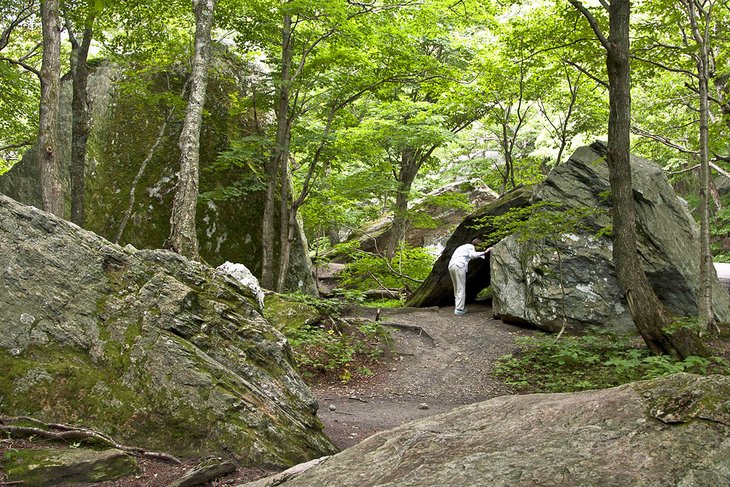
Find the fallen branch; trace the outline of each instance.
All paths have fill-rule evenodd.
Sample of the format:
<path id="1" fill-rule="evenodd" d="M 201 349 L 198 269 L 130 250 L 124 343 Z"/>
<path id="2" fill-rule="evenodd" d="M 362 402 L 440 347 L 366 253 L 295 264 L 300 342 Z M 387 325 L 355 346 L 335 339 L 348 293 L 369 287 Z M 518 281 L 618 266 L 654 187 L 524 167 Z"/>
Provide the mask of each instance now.
<path id="1" fill-rule="evenodd" d="M 403 291 L 385 288 L 384 288 L 382 289 L 372 289 L 364 291 L 363 294 L 366 298 L 383 299 L 399 299 Z"/>
<path id="2" fill-rule="evenodd" d="M 409 331 L 416 332 L 420 336 L 425 336 L 433 342 L 436 340 L 428 334 L 422 327 L 415 325 L 411 325 L 399 323 L 378 321 L 379 325 L 397 328 Z"/>
<path id="3" fill-rule="evenodd" d="M 185 487 L 202 486 L 215 479 L 231 474 L 236 471 L 236 466 L 231 461 L 202 466 L 197 468 L 194 471 L 190 472 L 181 478 L 171 483 L 168 487 Z"/>
<path id="4" fill-rule="evenodd" d="M 48 424 L 34 418 L 26 417 L 11 418 L 0 416 L 0 431 L 6 432 L 14 438 L 28 438 L 34 436 L 49 440 L 66 441 L 96 440 L 103 445 L 118 449 L 137 456 L 158 459 L 180 464 L 180 460 L 170 454 L 145 450 L 141 448 L 122 445 L 103 433 L 86 428 L 82 428 L 61 424 Z M 43 427 L 25 426 L 19 426 L 8 423 L 16 423 L 22 421 L 27 421 Z"/>

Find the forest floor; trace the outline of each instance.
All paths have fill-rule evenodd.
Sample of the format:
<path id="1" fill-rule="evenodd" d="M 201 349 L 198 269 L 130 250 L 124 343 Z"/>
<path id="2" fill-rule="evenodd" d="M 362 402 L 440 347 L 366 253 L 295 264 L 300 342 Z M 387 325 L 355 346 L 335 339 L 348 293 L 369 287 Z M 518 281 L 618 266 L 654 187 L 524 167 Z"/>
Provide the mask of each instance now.
<path id="1" fill-rule="evenodd" d="M 492 376 L 491 371 L 498 358 L 514 351 L 516 338 L 535 334 L 540 332 L 507 324 L 493 318 L 491 307 L 472 303 L 466 315 L 456 316 L 451 308 L 395 309 L 381 311 L 380 322 L 402 326 L 390 326 L 393 350 L 392 359 L 382 364 L 371 378 L 348 384 L 338 383 L 314 386 L 313 391 L 318 400 L 320 409 L 318 414 L 325 426 L 324 431 L 339 448 L 344 449 L 354 445 L 375 433 L 392 428 L 413 420 L 445 412 L 460 406 L 512 393 L 510 388 Z M 373 318 L 376 310 L 359 310 L 358 316 Z"/>
<path id="2" fill-rule="evenodd" d="M 535 334 L 540 332 L 506 324 L 492 318 L 491 307 L 472 303 L 466 316 L 455 316 L 452 308 L 399 309 L 383 310 L 379 319 L 391 329 L 392 353 L 374 371 L 374 376 L 349 383 L 332 382 L 312 387 L 319 404 L 319 416 L 325 427 L 324 431 L 340 449 L 348 448 L 376 433 L 416 419 L 448 411 L 459 406 L 513 393 L 511 389 L 493 377 L 490 372 L 499 357 L 514 351 L 516 338 Z M 93 484 L 104 487 L 162 487 L 181 477 L 196 465 L 192 460 L 179 465 L 147 459 L 140 461 L 140 475 L 111 482 Z M 260 469 L 238 469 L 235 473 L 208 483 L 209 487 L 237 485 L 273 474 Z M 27 443 L 0 439 L 0 457 L 6 449 L 27 447 Z M 353 313 L 363 318 L 374 318 L 375 309 L 361 309 Z M 4 485 L 3 476 L 0 470 L 0 486 Z"/>

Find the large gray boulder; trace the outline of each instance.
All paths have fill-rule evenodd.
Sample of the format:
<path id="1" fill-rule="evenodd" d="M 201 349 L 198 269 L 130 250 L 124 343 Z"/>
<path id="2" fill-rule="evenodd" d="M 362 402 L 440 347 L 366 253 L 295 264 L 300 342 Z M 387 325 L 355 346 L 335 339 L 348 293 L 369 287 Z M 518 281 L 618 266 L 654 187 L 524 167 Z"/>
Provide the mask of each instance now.
<path id="1" fill-rule="evenodd" d="M 157 76 L 125 73 L 121 67 L 102 64 L 94 68 L 88 82 L 92 121 L 87 153 L 86 218 L 85 227 L 111 241 L 116 241 L 128 211 L 129 217 L 119 240 L 122 245 L 130 243 L 138 248 L 153 249 L 163 247 L 170 230 L 169 221 L 179 167 L 178 139 L 184 114 L 178 112 L 166 122 L 167 110 L 160 99 L 177 99 L 184 83 L 185 73 L 164 73 Z M 251 68 L 231 61 L 231 56 L 216 47 L 209 82 L 200 145 L 200 196 L 197 209 L 197 227 L 201 257 L 215 267 L 227 261 L 242 263 L 256 275 L 261 276 L 262 239 L 261 234 L 265 190 L 258 179 L 256 163 L 246 160 L 250 156 L 230 157 L 222 162 L 219 158 L 222 152 L 230 148 L 232 139 L 249 135 L 253 130 L 248 114 L 242 112 L 232 101 L 250 96 L 240 76 Z M 37 149 L 33 148 L 5 175 L 0 176 L 0 192 L 23 203 L 41 208 Z M 298 227 L 292 245 L 287 290 L 313 295 L 317 292 L 306 240 Z M 63 82 L 59 118 L 59 159 L 66 189 L 67 214 L 71 214 L 68 184 L 71 147 L 71 84 Z"/>
<path id="2" fill-rule="evenodd" d="M 59 218 L 0 195 L 0 398 L 0 413 L 9 416 L 34 416 L 43 421 L 80 424 L 105 432 L 120 442 L 182 456 L 213 454 L 236 458 L 245 465 L 288 466 L 335 451 L 316 416 L 317 403 L 296 371 L 288 342 L 262 316 L 255 294 L 221 272 L 166 251 L 137 250 L 130 246 L 122 248 Z"/>
<path id="3" fill-rule="evenodd" d="M 730 485 L 730 378 L 726 376 L 703 377 L 679 373 L 670 377 L 630 384 L 610 389 L 568 394 L 542 394 L 502 397 L 462 407 L 443 414 L 416 421 L 378 434 L 302 472 L 291 472 L 272 482 L 266 479 L 245 485 L 251 487 L 278 485 L 288 487 L 317 487 L 325 485 L 348 487 L 508 486 L 644 486 L 688 487 Z"/>
<path id="4" fill-rule="evenodd" d="M 620 331 L 633 329 L 633 321 L 616 276 L 612 258 L 612 243 L 609 237 L 597 235 L 599 230 L 611 226 L 608 169 L 605 159 L 605 145 L 595 144 L 577 149 L 568 161 L 556 167 L 533 193 L 532 203 L 546 202 L 555 203 L 561 215 L 568 215 L 572 210 L 593 209 L 598 210 L 583 220 L 586 228 L 525 240 L 513 235 L 497 244 L 491 258 L 491 281 L 494 312 L 506 320 L 526 322 L 547 330 L 558 331 L 564 323 L 568 329 L 579 330 L 596 325 Z M 656 164 L 632 155 L 631 163 L 637 222 L 637 246 L 641 261 L 650 283 L 660 299 L 677 316 L 696 316 L 698 309 L 697 293 L 699 282 L 699 234 L 697 226 L 683 201 L 677 197 L 660 168 Z M 730 321 L 730 302 L 723 286 L 715 278 L 713 301 L 716 317 L 721 321 Z"/>

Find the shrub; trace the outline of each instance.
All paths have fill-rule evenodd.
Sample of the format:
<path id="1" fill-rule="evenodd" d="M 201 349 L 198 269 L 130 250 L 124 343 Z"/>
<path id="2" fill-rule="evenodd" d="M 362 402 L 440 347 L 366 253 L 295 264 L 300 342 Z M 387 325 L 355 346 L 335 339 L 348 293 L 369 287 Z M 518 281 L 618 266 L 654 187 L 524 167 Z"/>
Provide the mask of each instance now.
<path id="1" fill-rule="evenodd" d="M 638 380 L 654 378 L 678 372 L 688 372 L 700 374 L 717 373 L 730 375 L 730 364 L 720 357 L 689 357 L 682 361 L 675 361 L 670 356 L 653 356 L 636 335 L 618 335 L 602 330 L 592 330 L 584 336 L 564 336 L 558 341 L 552 336 L 531 337 L 518 340 L 519 348 L 515 353 L 501 357 L 494 369 L 495 375 L 522 392 L 568 392 L 611 387 Z"/>
<path id="2" fill-rule="evenodd" d="M 304 378 L 311 382 L 329 382 L 336 378 L 345 383 L 355 379 L 373 375 L 371 368 L 376 365 L 381 357 L 389 349 L 389 336 L 387 330 L 376 323 L 367 323 L 356 325 L 337 320 L 326 320 L 330 323 L 304 327 L 291 331 L 287 336 L 293 350 L 296 361 Z"/>

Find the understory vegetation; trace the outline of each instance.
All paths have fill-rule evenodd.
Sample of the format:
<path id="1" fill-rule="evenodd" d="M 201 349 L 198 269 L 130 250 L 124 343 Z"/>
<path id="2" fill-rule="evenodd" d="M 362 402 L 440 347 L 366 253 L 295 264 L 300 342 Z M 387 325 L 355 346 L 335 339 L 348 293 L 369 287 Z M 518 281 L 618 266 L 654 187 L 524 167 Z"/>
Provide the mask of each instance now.
<path id="1" fill-rule="evenodd" d="M 287 337 L 294 351 L 296 361 L 305 380 L 309 382 L 331 382 L 339 380 L 344 383 L 374 375 L 373 369 L 379 362 L 388 348 L 388 331 L 376 323 L 366 323 L 354 325 L 332 320 L 331 323 L 304 327 L 292 331 Z"/>
<path id="2" fill-rule="evenodd" d="M 558 340 L 552 334 L 518 339 L 518 348 L 514 353 L 501 357 L 493 370 L 496 376 L 512 386 L 519 392 L 569 392 L 612 387 L 634 381 L 655 378 L 679 372 L 686 372 L 704 375 L 716 373 L 730 376 L 730 364 L 726 358 L 715 356 L 707 358 L 691 357 L 678 362 L 667 356 L 652 355 L 639 336 L 634 333 L 621 335 L 598 329 L 594 329 L 582 336 L 563 336 Z"/>
<path id="3" fill-rule="evenodd" d="M 344 307 L 354 302 L 343 299 L 319 299 L 300 294 L 287 295 L 288 299 L 302 303 L 320 312 L 321 319 L 312 324 L 302 324 L 285 328 L 284 332 L 292 348 L 295 360 L 304 379 L 309 383 L 348 382 L 372 376 L 376 367 L 388 353 L 390 348 L 390 337 L 387 329 L 375 322 L 363 319 L 342 318 Z M 360 302 L 356 296 L 355 302 Z"/>

